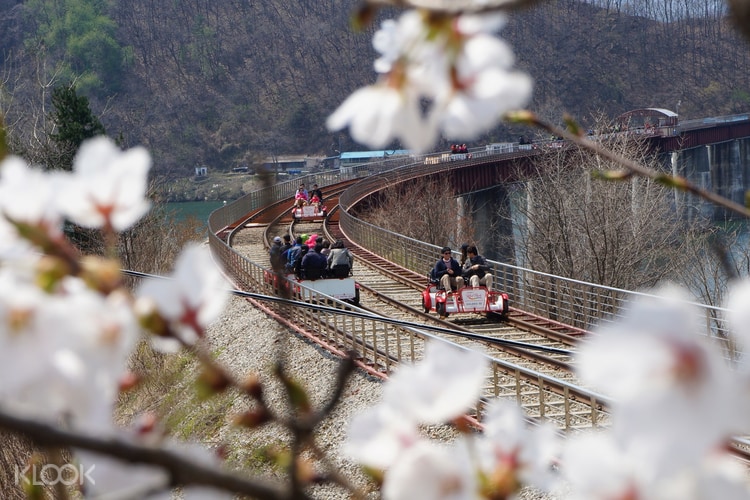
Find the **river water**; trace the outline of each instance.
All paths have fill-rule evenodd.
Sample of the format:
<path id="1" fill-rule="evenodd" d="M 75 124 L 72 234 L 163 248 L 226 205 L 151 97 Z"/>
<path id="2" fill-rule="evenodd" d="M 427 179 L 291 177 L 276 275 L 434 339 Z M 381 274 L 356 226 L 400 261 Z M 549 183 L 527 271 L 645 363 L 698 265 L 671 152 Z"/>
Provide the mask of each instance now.
<path id="1" fill-rule="evenodd" d="M 225 204 L 221 201 L 200 201 L 196 202 L 172 202 L 166 204 L 166 211 L 178 222 L 190 217 L 194 217 L 200 221 L 205 225 L 211 212 Z"/>

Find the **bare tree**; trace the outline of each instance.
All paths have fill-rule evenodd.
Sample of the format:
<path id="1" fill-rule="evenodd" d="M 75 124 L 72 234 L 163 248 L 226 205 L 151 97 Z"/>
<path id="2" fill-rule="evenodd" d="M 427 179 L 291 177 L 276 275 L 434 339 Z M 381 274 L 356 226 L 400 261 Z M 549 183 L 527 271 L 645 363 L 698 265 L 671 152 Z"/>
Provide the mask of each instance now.
<path id="1" fill-rule="evenodd" d="M 472 227 L 471 208 L 459 211 L 451 188 L 445 186 L 446 178 L 423 178 L 415 181 L 397 185 L 383 191 L 379 204 L 366 218 L 369 222 L 397 233 L 437 245 L 446 245 L 457 246 L 466 241 L 473 241 L 474 235 Z"/>
<path id="2" fill-rule="evenodd" d="M 537 158 L 530 169 L 518 173 L 527 180 L 516 185 L 510 207 L 511 213 L 500 214 L 515 223 L 514 244 L 519 264 L 533 269 L 582 280 L 630 290 L 652 286 L 661 280 L 670 277 L 673 270 L 681 266 L 684 260 L 681 249 L 685 242 L 685 224 L 672 207 L 672 191 L 648 179 L 632 177 L 620 182 L 608 182 L 591 178 L 598 172 L 616 170 L 617 166 L 595 155 L 576 148 L 553 149 Z M 647 157 L 644 145 L 621 136 L 612 136 L 607 145 L 611 149 L 656 168 L 657 159 Z"/>

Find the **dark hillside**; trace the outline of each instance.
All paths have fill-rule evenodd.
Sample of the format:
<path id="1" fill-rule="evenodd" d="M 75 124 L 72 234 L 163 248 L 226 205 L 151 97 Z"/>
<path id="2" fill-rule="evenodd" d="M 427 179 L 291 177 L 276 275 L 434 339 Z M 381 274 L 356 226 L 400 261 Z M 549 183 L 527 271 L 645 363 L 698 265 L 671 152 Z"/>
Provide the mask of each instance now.
<path id="1" fill-rule="evenodd" d="M 311 0 L 248 2 L 241 0 L 195 0 L 188 2 L 166 2 L 155 0 L 111 1 L 108 13 L 123 60 L 117 93 L 111 87 L 81 88 L 111 136 L 122 135 L 127 145 L 144 144 L 154 153 L 156 169 L 174 178 L 191 174 L 195 165 L 204 164 L 223 170 L 273 154 L 333 154 L 333 149 L 362 149 L 345 135 L 330 135 L 324 128 L 325 117 L 354 89 L 375 79 L 371 39 L 375 26 L 367 33 L 353 33 L 348 22 L 356 1 Z M 536 80 L 532 109 L 550 119 L 558 119 L 566 111 L 583 120 L 598 110 L 612 117 L 636 107 L 653 106 L 671 108 L 687 118 L 747 111 L 750 95 L 747 46 L 718 18 L 681 19 L 667 24 L 596 8 L 586 2 L 557 0 L 514 15 L 502 34 L 513 45 L 518 61 Z M 64 41 L 40 43 L 40 34 L 50 19 L 41 17 L 39 8 L 52 0 L 0 1 L 0 47 L 5 60 L 0 104 L 14 135 L 30 145 L 48 125 L 44 119 L 52 86 L 63 83 L 53 70 L 60 61 L 75 67 L 75 61 Z M 508 139 L 508 129 L 502 126 L 476 141 Z M 77 5 L 83 0 L 58 0 L 58 4 Z"/>
<path id="2" fill-rule="evenodd" d="M 536 85 L 533 109 L 559 117 L 559 111 L 564 110 L 582 118 L 594 110 L 601 110 L 611 116 L 639 107 L 662 107 L 674 110 L 689 118 L 744 112 L 750 107 L 750 76 L 747 71 L 750 49 L 723 20 L 700 19 L 682 20 L 666 24 L 643 17 L 626 16 L 571 0 L 561 0 L 521 14 L 504 30 L 504 35 L 516 49 L 519 65 L 535 77 Z"/>

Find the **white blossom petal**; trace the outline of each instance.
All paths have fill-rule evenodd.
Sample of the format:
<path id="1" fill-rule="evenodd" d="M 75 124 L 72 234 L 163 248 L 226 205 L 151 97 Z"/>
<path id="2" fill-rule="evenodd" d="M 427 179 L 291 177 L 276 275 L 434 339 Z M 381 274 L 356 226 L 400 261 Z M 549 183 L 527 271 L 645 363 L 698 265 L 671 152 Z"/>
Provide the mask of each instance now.
<path id="1" fill-rule="evenodd" d="M 436 339 L 427 344 L 424 360 L 417 365 L 401 367 L 386 386 L 384 392 L 384 402 L 418 422 L 433 424 L 445 422 L 457 417 L 466 411 L 476 402 L 481 391 L 488 364 L 486 357 L 480 352 L 462 348 Z"/>

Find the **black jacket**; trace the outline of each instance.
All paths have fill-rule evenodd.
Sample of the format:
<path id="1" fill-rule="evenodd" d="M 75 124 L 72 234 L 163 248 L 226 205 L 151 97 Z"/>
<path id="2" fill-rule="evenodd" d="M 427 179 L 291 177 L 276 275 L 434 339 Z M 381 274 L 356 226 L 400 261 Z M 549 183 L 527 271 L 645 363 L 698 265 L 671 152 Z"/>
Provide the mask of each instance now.
<path id="1" fill-rule="evenodd" d="M 448 267 L 442 258 L 438 260 L 434 267 L 435 271 L 435 277 L 438 281 L 447 273 Z M 452 258 L 448 264 L 452 268 L 454 272 L 452 277 L 457 277 L 461 276 L 462 272 L 460 265 L 456 259 Z"/>
<path id="2" fill-rule="evenodd" d="M 485 273 L 489 272 L 490 268 L 485 259 L 480 255 L 476 255 L 465 262 L 463 270 L 463 277 L 468 278 L 474 275 L 476 275 L 480 278 L 484 277 Z M 470 268 L 475 265 L 479 265 L 479 267 L 476 271 Z"/>

